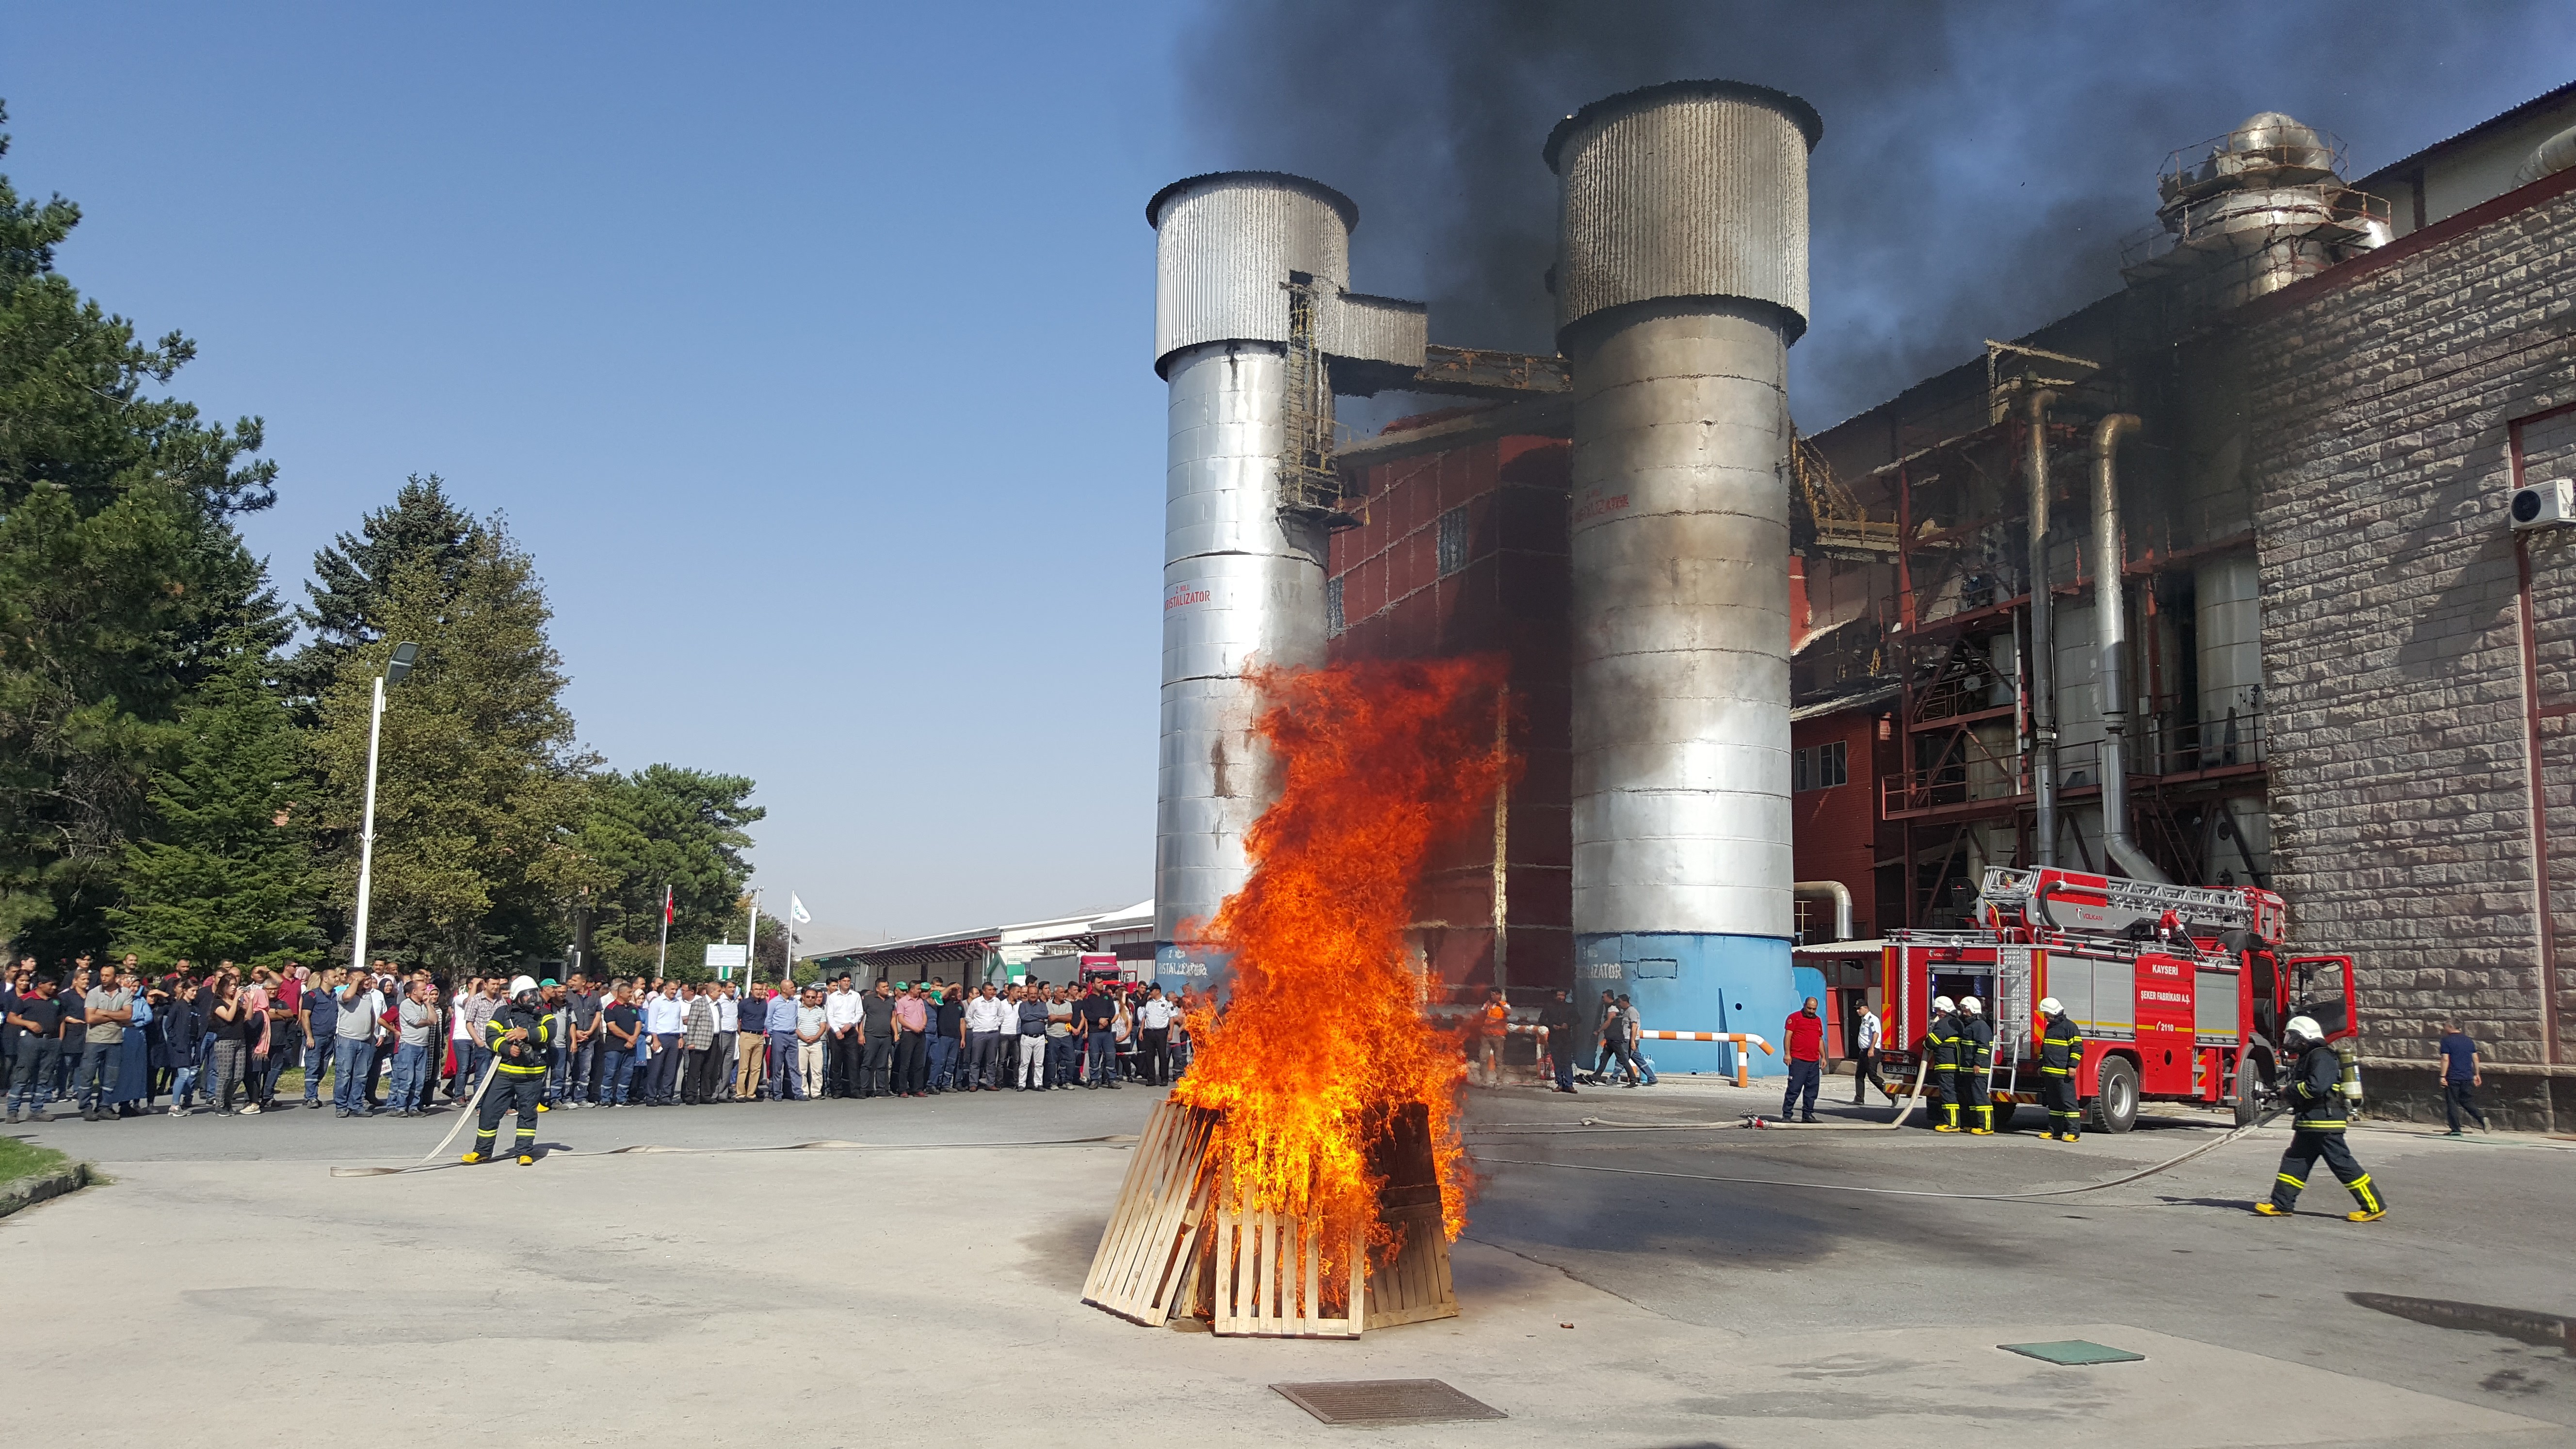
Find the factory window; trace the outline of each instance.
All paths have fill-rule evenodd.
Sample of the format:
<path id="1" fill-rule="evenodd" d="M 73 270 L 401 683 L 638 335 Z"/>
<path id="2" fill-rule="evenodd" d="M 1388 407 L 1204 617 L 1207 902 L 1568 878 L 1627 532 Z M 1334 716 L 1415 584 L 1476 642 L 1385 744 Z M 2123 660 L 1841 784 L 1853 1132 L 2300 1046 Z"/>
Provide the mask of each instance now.
<path id="1" fill-rule="evenodd" d="M 1325 610 L 1328 637 L 1337 637 L 1345 631 L 1344 596 L 1344 579 L 1336 577 L 1327 581 L 1325 599 Z"/>
<path id="2" fill-rule="evenodd" d="M 1847 747 L 1844 741 L 1835 742 L 1793 751 L 1793 791 L 1798 792 L 1829 788 L 1847 783 Z"/>
<path id="3" fill-rule="evenodd" d="M 1437 525 L 1437 552 L 1438 571 L 1442 578 L 1455 573 L 1467 566 L 1469 550 L 1469 520 L 1467 506 L 1461 505 L 1440 514 Z"/>

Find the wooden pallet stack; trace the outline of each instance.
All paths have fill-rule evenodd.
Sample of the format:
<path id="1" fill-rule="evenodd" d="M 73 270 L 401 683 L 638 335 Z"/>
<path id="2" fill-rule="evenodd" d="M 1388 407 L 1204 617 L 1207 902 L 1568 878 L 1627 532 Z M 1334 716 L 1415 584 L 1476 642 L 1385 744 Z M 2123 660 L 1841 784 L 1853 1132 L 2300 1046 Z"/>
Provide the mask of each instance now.
<path id="1" fill-rule="evenodd" d="M 1399 1237 L 1399 1247 L 1382 1262 L 1371 1262 L 1364 1233 L 1345 1244 L 1327 1243 L 1317 1224 L 1237 1204 L 1211 1168 L 1216 1113 L 1165 1100 L 1148 1123 L 1086 1280 L 1083 1301 L 1147 1327 L 1177 1318 L 1204 1317 L 1216 1333 L 1229 1336 L 1351 1338 L 1365 1330 L 1458 1315 L 1426 1112 L 1417 1105 L 1396 1110 L 1372 1144 L 1371 1173 L 1384 1179 L 1379 1221 Z"/>

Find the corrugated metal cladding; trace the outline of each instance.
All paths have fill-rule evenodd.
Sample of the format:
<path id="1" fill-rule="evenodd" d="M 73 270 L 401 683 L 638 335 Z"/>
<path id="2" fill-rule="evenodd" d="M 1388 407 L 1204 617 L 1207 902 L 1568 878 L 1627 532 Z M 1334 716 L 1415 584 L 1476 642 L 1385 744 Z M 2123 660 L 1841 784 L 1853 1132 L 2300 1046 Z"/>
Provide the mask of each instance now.
<path id="1" fill-rule="evenodd" d="M 1289 336 L 1286 282 L 1289 272 L 1308 273 L 1334 295 L 1348 284 L 1348 233 L 1357 216 L 1352 202 L 1327 186 L 1285 174 L 1232 172 L 1197 177 L 1166 187 L 1147 208 L 1157 233 L 1156 369 L 1164 373 L 1174 352 L 1211 341 L 1254 341 L 1284 344 Z"/>
<path id="2" fill-rule="evenodd" d="M 1419 368 L 1426 362 L 1427 307 L 1421 303 L 1356 294 L 1318 296 L 1317 348 L 1329 356 L 1377 361 Z"/>
<path id="3" fill-rule="evenodd" d="M 1560 330 L 1601 311 L 1633 302 L 1684 297 L 1737 297 L 1776 304 L 1797 316 L 1793 339 L 1809 316 L 1807 157 L 1818 127 L 1805 102 L 1759 88 L 1721 83 L 1688 83 L 1615 96 L 1568 119 L 1550 139 L 1547 155 L 1564 181 L 1556 289 Z"/>

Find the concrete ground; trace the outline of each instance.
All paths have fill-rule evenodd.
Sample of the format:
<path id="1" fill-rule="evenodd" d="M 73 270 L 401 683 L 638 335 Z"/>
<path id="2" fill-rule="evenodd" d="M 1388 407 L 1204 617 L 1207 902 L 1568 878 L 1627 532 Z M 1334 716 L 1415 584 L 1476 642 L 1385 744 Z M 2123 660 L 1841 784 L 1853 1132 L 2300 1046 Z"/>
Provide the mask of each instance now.
<path id="1" fill-rule="evenodd" d="M 1864 1126 L 1757 1132 L 1726 1125 L 1777 1096 L 1671 1078 L 1653 1090 L 1472 1093 L 1473 1144 L 1486 1178 L 1455 1260 L 1462 1317 L 1335 1342 L 1247 1341 L 1130 1326 L 1076 1300 L 1128 1156 L 1126 1143 L 1072 1140 L 1135 1133 L 1157 1093 L 1128 1091 L 548 1114 L 545 1162 L 336 1178 L 332 1165 L 391 1165 L 428 1152 L 451 1120 L 338 1122 L 325 1111 L 18 1128 L 17 1133 L 102 1164 L 116 1181 L 0 1220 L 0 1284 L 13 1425 L 54 1442 L 268 1444 L 295 1423 L 527 1444 L 879 1443 L 889 1435 L 964 1446 L 1102 1443 L 1731 1446 L 2576 1445 L 2576 1363 L 2563 1348 L 2375 1311 L 2348 1292 L 2576 1315 L 2567 1209 L 2576 1166 L 2567 1142 L 2356 1131 L 2353 1143 L 2396 1207 L 2380 1224 L 2344 1224 L 2344 1194 L 2321 1173 L 2295 1221 L 2256 1220 L 2245 1206 L 2271 1179 L 2280 1133 L 2230 1143 L 2170 1172 L 2106 1191 L 2018 1202 L 1852 1194 L 1704 1181 L 1728 1176 L 1929 1191 L 2032 1192 L 2107 1180 L 2216 1138 L 2217 1118 L 2184 1117 L 2068 1147 L 2013 1134 L 1982 1140 Z M 1390 1429 L 1328 1428 L 1267 1388 L 1279 1381 L 1439 1377 L 1511 1417 Z M 2073 1337 L 2145 1354 L 2144 1362 L 2061 1369 L 1995 1347 Z M 820 1141 L 869 1145 L 801 1151 L 734 1151 Z"/>

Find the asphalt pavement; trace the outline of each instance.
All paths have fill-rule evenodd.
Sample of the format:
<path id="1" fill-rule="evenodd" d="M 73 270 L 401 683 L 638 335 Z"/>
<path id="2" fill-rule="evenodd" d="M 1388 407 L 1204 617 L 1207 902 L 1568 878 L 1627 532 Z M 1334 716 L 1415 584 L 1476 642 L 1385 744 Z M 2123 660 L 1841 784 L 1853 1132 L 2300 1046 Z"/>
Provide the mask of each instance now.
<path id="1" fill-rule="evenodd" d="M 1748 1130 L 1735 1124 L 1778 1098 L 1696 1078 L 1646 1090 L 1470 1092 L 1470 1140 L 1483 1180 L 1455 1261 L 1462 1316 L 1335 1343 L 1256 1341 L 1138 1328 L 1079 1304 L 1080 1283 L 1154 1092 L 1142 1090 L 546 1113 L 543 1161 L 365 1177 L 331 1171 L 418 1162 L 454 1119 L 340 1121 L 327 1110 L 20 1127 L 15 1133 L 99 1163 L 114 1181 L 0 1220 L 13 1424 L 57 1442 L 264 1443 L 312 1415 L 336 1364 L 420 1388 L 382 1428 L 514 1444 L 875 1443 L 891 1433 L 1018 1448 L 1132 1437 L 1216 1443 L 1751 1445 L 2375 1444 L 2576 1445 L 2576 1360 L 2546 1330 L 2576 1313 L 2567 1215 L 2576 1143 L 2358 1130 L 2352 1142 L 2395 1208 L 2381 1223 L 2344 1223 L 2345 1195 L 2321 1172 L 2293 1221 L 2254 1218 L 2285 1134 L 2260 1132 L 2128 1185 L 2078 1192 L 2220 1139 L 2225 1119 L 2188 1112 L 2067 1147 L 2024 1132 L 1977 1139 L 1879 1127 L 1889 1113 L 1828 1106 L 1828 1128 Z M 1282 1381 L 1441 1378 L 1509 1418 L 1367 1430 L 1322 1425 L 1267 1387 Z M 2049 1366 L 1998 1344 L 2083 1339 L 2143 1356 L 2089 1367 Z"/>

